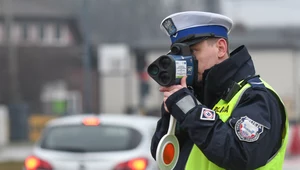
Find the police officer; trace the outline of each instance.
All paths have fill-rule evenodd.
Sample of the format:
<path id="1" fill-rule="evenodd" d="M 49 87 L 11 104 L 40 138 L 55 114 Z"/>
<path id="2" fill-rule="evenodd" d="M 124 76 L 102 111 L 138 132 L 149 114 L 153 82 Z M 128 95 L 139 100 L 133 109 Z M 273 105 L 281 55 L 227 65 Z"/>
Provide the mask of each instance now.
<path id="1" fill-rule="evenodd" d="M 287 142 L 288 123 L 284 106 L 274 89 L 256 74 L 252 59 L 245 46 L 240 46 L 229 54 L 228 49 L 228 36 L 233 24 L 231 19 L 225 16 L 213 13 L 190 11 L 173 14 L 165 18 L 161 24 L 161 29 L 167 33 L 173 43 L 187 43 L 198 61 L 198 81 L 192 91 L 186 84 L 186 77 L 181 79 L 181 84 L 168 87 L 159 87 L 164 96 L 162 107 L 162 115 L 157 124 L 156 131 L 152 139 L 151 150 L 152 155 L 155 159 L 157 146 L 161 138 L 167 133 L 169 121 L 171 114 L 177 121 L 176 136 L 180 145 L 180 155 L 174 170 L 220 170 L 224 169 L 231 170 L 251 170 L 255 169 L 264 170 L 278 170 L 282 169 Z"/>

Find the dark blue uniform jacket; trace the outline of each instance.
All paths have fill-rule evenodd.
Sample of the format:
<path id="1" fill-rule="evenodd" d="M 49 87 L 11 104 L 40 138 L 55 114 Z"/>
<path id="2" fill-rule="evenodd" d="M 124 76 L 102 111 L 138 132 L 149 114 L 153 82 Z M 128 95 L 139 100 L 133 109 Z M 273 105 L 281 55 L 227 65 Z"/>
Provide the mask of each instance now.
<path id="1" fill-rule="evenodd" d="M 252 59 L 245 46 L 241 46 L 230 54 L 230 58 L 204 72 L 203 81 L 194 88 L 194 92 L 184 88 L 171 95 L 166 102 L 168 108 L 170 112 L 178 122 L 176 131 L 176 135 L 180 144 L 180 155 L 175 170 L 183 170 L 193 145 L 196 144 L 201 151 L 205 154 L 208 159 L 219 166 L 229 170 L 251 170 L 257 168 L 266 164 L 270 158 L 275 155 L 281 145 L 282 132 L 286 118 L 283 107 L 276 96 L 271 91 L 264 88 L 250 88 L 246 90 L 237 106 L 233 111 L 231 116 L 224 124 L 217 114 L 214 121 L 209 121 L 200 119 L 200 115 L 203 108 L 208 108 L 212 109 L 217 102 L 224 96 L 225 92 L 233 82 L 238 82 L 256 74 Z M 235 124 L 245 116 L 259 124 L 262 129 L 257 136 L 258 138 L 252 141 L 242 140 L 240 135 L 235 131 Z M 170 114 L 165 111 L 162 104 L 162 116 L 157 125 L 156 131 L 152 138 L 151 151 L 153 157 L 155 160 L 156 149 L 160 139 L 167 133 Z M 190 95 L 201 103 L 190 110 L 186 114 L 175 104 L 186 95 Z"/>

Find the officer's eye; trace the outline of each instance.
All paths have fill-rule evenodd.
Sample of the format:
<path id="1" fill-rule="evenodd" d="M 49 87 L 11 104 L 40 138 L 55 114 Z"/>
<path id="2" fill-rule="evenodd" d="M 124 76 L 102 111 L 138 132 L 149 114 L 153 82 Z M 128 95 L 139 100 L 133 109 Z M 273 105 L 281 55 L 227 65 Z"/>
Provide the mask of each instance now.
<path id="1" fill-rule="evenodd" d="M 191 49 L 191 53 L 195 53 L 201 51 L 198 49 Z"/>

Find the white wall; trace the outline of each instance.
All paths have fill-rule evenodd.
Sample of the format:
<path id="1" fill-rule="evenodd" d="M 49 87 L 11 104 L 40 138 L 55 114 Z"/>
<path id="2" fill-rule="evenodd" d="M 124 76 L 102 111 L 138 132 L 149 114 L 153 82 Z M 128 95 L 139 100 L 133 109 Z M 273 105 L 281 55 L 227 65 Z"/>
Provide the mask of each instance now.
<path id="1" fill-rule="evenodd" d="M 259 74 L 266 81 L 276 90 L 279 95 L 284 96 L 292 96 L 292 95 L 294 91 L 294 80 L 295 74 L 293 71 L 294 68 L 293 63 L 293 52 L 290 50 L 269 50 L 261 51 L 253 50 L 249 49 L 249 52 L 254 62 L 256 70 L 256 74 Z"/>
<path id="2" fill-rule="evenodd" d="M 100 86 L 100 101 L 101 103 L 100 108 L 101 112 L 106 113 L 124 113 L 125 110 L 127 105 L 131 105 L 136 106 L 138 102 L 138 87 L 137 76 L 135 72 L 134 62 L 133 59 L 132 55 L 129 59 L 131 59 L 131 68 L 125 77 L 123 75 L 119 74 L 111 74 L 101 75 Z"/>
<path id="3" fill-rule="evenodd" d="M 100 103 L 101 101 L 100 109 L 102 112 L 109 113 L 123 113 L 127 105 L 133 106 L 134 107 L 138 107 L 139 99 L 139 85 L 135 64 L 135 56 L 130 56 L 131 63 L 130 70 L 127 77 L 120 75 L 101 75 L 100 86 Z M 159 91 L 159 86 L 154 80 L 150 78 L 149 81 L 150 86 L 149 95 L 146 97 L 145 104 L 146 109 L 160 107 L 163 99 L 162 95 Z M 152 62 L 161 55 L 165 54 L 167 51 L 157 51 L 155 52 L 149 52 L 146 56 L 146 61 L 148 64 Z"/>

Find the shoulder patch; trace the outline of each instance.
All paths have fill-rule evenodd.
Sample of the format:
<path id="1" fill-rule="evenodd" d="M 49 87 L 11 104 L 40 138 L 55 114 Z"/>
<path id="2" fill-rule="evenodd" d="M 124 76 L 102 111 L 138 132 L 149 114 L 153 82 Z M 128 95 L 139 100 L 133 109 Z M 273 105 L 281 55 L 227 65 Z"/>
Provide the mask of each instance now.
<path id="1" fill-rule="evenodd" d="M 216 117 L 215 113 L 216 112 L 212 110 L 207 108 L 202 108 L 201 114 L 200 117 L 201 120 L 205 120 L 214 121 L 215 119 L 215 115 Z"/>
<path id="2" fill-rule="evenodd" d="M 245 116 L 243 117 L 242 117 L 236 122 L 235 127 L 235 132 L 239 140 L 249 142 L 254 142 L 258 140 L 261 133 L 263 133 L 264 127 L 264 126 L 254 121 L 246 116 Z"/>

